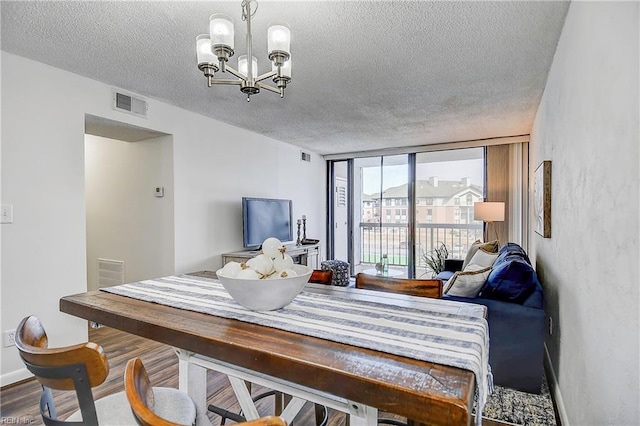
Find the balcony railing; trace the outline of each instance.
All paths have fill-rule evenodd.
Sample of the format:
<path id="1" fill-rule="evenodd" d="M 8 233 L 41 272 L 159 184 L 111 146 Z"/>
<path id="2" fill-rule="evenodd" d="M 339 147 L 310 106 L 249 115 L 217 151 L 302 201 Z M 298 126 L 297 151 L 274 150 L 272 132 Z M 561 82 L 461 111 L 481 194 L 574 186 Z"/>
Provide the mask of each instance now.
<path id="1" fill-rule="evenodd" d="M 360 262 L 364 264 L 374 264 L 380 261 L 383 254 L 387 255 L 390 265 L 403 266 L 408 266 L 408 223 L 360 223 Z M 449 258 L 464 259 L 469 246 L 478 239 L 482 239 L 483 228 L 481 223 L 475 224 L 417 224 L 415 240 L 416 254 L 416 268 L 424 268 L 423 255 L 440 246 L 440 243 L 444 243 L 449 251 Z"/>

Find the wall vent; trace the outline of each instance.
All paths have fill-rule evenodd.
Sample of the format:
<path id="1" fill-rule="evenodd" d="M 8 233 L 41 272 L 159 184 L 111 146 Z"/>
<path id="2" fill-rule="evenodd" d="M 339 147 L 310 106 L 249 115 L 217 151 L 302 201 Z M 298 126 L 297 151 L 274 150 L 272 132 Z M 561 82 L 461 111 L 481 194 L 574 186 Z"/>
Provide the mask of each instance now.
<path id="1" fill-rule="evenodd" d="M 303 151 L 301 151 L 301 161 L 311 162 L 311 154 Z"/>
<path id="2" fill-rule="evenodd" d="M 148 108 L 147 101 L 141 98 L 138 98 L 126 93 L 121 92 L 114 90 L 113 93 L 113 109 L 119 111 L 127 113 L 146 118 L 147 116 Z"/>
<path id="3" fill-rule="evenodd" d="M 124 261 L 112 260 L 98 258 L 98 287 L 101 288 L 124 284 Z"/>

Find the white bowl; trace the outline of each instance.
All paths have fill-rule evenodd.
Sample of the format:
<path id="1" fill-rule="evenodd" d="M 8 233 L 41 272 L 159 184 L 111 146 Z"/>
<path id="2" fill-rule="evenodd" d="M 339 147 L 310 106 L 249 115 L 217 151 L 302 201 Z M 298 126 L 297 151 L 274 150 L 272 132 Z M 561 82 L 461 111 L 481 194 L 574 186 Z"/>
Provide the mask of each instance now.
<path id="1" fill-rule="evenodd" d="M 222 269 L 219 269 L 216 273 L 221 283 L 234 300 L 247 309 L 255 311 L 269 311 L 279 309 L 289 304 L 300 292 L 308 281 L 312 273 L 312 269 L 303 265 L 294 265 L 293 269 L 298 275 L 294 277 L 273 279 L 260 279 L 256 280 L 227 277 L 223 275 Z"/>

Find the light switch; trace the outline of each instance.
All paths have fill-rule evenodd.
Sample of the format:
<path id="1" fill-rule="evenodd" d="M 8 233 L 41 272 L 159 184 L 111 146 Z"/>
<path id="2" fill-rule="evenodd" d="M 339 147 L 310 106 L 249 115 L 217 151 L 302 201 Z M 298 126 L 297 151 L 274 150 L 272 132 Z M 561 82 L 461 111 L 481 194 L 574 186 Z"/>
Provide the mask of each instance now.
<path id="1" fill-rule="evenodd" d="M 13 223 L 13 205 L 9 204 L 2 204 L 0 210 L 0 223 L 5 224 Z"/>
<path id="2" fill-rule="evenodd" d="M 154 192 L 155 197 L 163 197 L 164 195 L 164 187 L 155 187 Z"/>

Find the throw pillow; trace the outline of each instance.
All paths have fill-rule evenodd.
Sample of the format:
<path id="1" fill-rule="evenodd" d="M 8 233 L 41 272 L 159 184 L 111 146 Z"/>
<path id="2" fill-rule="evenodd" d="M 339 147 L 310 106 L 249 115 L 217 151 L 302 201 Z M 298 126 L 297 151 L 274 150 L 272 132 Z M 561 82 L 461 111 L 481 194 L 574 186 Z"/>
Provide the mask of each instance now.
<path id="1" fill-rule="evenodd" d="M 499 253 L 490 253 L 486 252 L 483 248 L 479 248 L 475 254 L 469 262 L 466 269 L 463 269 L 464 272 L 469 266 L 474 265 L 478 265 L 482 267 L 491 267 L 494 263 L 498 257 Z"/>
<path id="2" fill-rule="evenodd" d="M 516 259 L 506 262 L 496 263 L 479 295 L 482 298 L 493 299 L 522 304 L 527 298 L 539 285 L 536 273 L 530 265 L 523 259 Z"/>
<path id="3" fill-rule="evenodd" d="M 476 297 L 481 289 L 484 285 L 486 280 L 491 272 L 492 267 L 482 267 L 478 265 L 471 264 L 465 271 L 460 272 L 456 272 L 450 280 L 446 284 L 444 293 L 454 296 L 465 297 Z"/>
<path id="4" fill-rule="evenodd" d="M 506 243 L 500 248 L 499 255 L 499 259 L 506 261 L 516 259 L 523 259 L 526 263 L 531 264 L 531 263 L 525 251 L 518 244 L 514 243 Z"/>
<path id="5" fill-rule="evenodd" d="M 485 252 L 492 253 L 497 253 L 499 249 L 499 245 L 497 240 L 489 242 L 481 242 L 480 240 L 476 240 L 469 248 L 462 267 L 463 271 L 478 250 L 482 248 Z"/>

